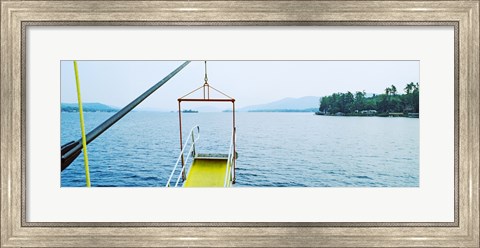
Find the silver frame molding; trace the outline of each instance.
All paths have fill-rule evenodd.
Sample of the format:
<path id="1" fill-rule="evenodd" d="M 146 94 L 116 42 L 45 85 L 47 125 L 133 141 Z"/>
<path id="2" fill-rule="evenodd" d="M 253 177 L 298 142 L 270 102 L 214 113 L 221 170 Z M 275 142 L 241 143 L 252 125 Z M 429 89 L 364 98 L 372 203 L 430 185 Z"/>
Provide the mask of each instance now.
<path id="1" fill-rule="evenodd" d="M 480 0 L 464 1 L 381 1 L 377 0 L 347 1 L 178 1 L 20 1 L 0 0 L 1 41 L 0 93 L 1 97 L 0 112 L 1 128 L 0 207 L 1 247 L 143 247 L 202 246 L 337 247 L 414 247 L 418 246 L 439 247 L 480 247 L 479 190 L 480 120 L 479 29 L 479 12 Z M 26 29 L 30 26 L 115 26 L 173 25 L 178 26 L 206 25 L 211 26 L 278 25 L 301 26 L 306 25 L 351 26 L 453 26 L 455 31 L 455 191 L 455 222 L 409 223 L 319 223 L 313 222 L 291 223 L 132 223 L 42 223 L 26 221 L 26 182 L 25 178 L 26 152 L 26 56 Z"/>

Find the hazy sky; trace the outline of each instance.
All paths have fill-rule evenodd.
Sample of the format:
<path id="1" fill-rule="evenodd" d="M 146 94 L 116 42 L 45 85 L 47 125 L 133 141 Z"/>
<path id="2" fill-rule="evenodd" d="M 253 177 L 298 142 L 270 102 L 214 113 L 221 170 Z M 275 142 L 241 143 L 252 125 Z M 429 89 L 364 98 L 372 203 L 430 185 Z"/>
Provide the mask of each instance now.
<path id="1" fill-rule="evenodd" d="M 329 95 L 336 92 L 359 91 L 364 91 L 368 93 L 381 93 L 392 84 L 396 86 L 399 93 L 403 93 L 403 89 L 408 82 L 419 82 L 419 61 L 207 61 L 209 84 L 236 99 L 236 106 L 239 108 L 251 105 L 267 103 L 288 97 L 319 96 Z M 123 107 L 163 78 L 180 65 L 184 61 L 77 61 L 81 86 L 82 102 L 98 102 L 117 107 Z M 177 109 L 177 98 L 204 84 L 204 61 L 193 61 L 142 103 L 138 108 L 149 109 L 157 109 L 169 111 Z M 73 61 L 61 61 L 61 102 L 77 102 Z M 208 103 L 221 109 L 226 109 L 229 105 L 216 104 Z M 192 102 L 193 107 L 201 106 Z"/>

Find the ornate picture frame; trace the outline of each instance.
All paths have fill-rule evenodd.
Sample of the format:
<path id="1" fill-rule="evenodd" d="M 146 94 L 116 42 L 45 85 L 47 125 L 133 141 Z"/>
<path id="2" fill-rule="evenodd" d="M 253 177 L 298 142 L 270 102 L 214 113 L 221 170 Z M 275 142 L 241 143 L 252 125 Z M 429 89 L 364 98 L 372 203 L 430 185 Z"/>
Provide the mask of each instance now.
<path id="1" fill-rule="evenodd" d="M 323 247 L 413 247 L 417 246 L 442 247 L 479 247 L 479 157 L 480 153 L 479 98 L 479 1 L 250 1 L 9 1 L 1 0 L 1 116 L 1 247 L 129 247 L 216 246 Z M 120 222 L 70 223 L 34 223 L 26 221 L 26 156 L 26 99 L 25 88 L 26 66 L 25 34 L 27 26 L 111 26 L 125 26 L 163 25 L 186 26 L 196 25 L 217 26 L 241 26 L 245 25 L 286 26 L 318 25 L 337 26 L 453 26 L 455 30 L 455 78 L 456 82 L 455 109 L 456 134 L 455 197 L 455 221 L 451 223 L 310 223 L 221 223 L 217 222 L 201 223 L 124 223 Z"/>

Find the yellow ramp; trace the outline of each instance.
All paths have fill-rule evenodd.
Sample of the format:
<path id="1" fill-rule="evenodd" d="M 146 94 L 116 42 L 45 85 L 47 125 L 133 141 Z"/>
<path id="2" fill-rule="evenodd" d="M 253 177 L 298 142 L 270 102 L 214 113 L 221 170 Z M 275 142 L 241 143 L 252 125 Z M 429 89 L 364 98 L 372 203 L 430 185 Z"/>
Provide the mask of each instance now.
<path id="1" fill-rule="evenodd" d="M 195 158 L 188 174 L 186 180 L 183 185 L 185 187 L 224 187 L 225 177 L 227 165 L 227 159 L 219 158 Z"/>

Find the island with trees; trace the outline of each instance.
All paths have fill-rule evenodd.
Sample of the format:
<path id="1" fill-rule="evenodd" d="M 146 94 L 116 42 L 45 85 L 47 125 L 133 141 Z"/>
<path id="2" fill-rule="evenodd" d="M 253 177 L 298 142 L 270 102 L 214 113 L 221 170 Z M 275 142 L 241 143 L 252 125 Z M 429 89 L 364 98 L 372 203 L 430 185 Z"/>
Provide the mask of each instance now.
<path id="1" fill-rule="evenodd" d="M 320 115 L 353 116 L 394 116 L 415 117 L 419 117 L 419 82 L 415 83 L 411 82 L 406 85 L 404 89 L 405 94 L 398 94 L 397 87 L 393 85 L 386 88 L 384 93 L 380 94 L 375 94 L 371 97 L 367 97 L 365 92 L 357 92 L 354 94 L 350 92 L 344 93 L 335 93 L 331 95 L 322 97 L 320 101 L 319 111 L 315 114 Z"/>
<path id="2" fill-rule="evenodd" d="M 82 107 L 84 112 L 114 112 L 118 111 L 118 109 L 101 103 L 83 103 Z M 61 103 L 61 111 L 64 112 L 77 112 L 79 111 L 78 104 L 79 103 Z"/>

